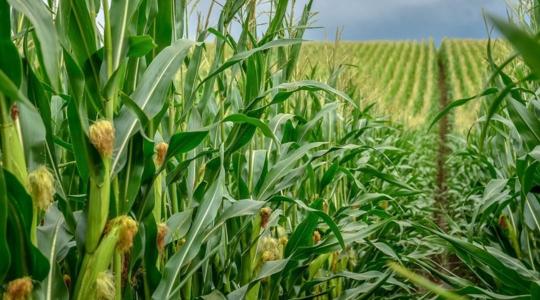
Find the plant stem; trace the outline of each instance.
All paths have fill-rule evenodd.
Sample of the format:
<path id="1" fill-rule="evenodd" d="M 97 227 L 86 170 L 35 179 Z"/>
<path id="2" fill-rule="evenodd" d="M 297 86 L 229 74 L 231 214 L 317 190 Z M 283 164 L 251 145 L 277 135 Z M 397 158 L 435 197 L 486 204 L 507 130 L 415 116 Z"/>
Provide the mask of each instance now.
<path id="1" fill-rule="evenodd" d="M 153 213 L 156 223 L 160 224 L 162 217 L 162 199 L 163 195 L 162 190 L 162 179 L 163 177 L 161 172 L 156 178 L 153 184 L 154 203 L 153 212 Z"/>
<path id="2" fill-rule="evenodd" d="M 108 0 L 103 0 L 102 3 L 105 23 L 104 28 L 104 47 L 106 56 L 107 64 L 106 63 L 107 71 L 107 79 L 111 80 L 110 79 L 114 71 L 113 66 L 114 62 L 113 61 L 112 34 L 110 20 L 109 5 Z M 112 121 L 114 114 L 114 96 L 109 99 L 105 99 L 105 114 L 106 118 Z"/>
<path id="3" fill-rule="evenodd" d="M 90 179 L 88 213 L 88 223 L 86 245 L 86 249 L 87 253 L 92 253 L 97 247 L 107 221 L 109 212 L 110 194 L 110 189 L 111 185 L 110 180 L 110 158 L 104 158 L 103 163 L 103 168 L 102 173 L 103 175 L 98 178 L 91 177 Z"/>
<path id="4" fill-rule="evenodd" d="M 118 250 L 116 249 L 119 238 L 119 228 L 113 228 L 103 239 L 95 251 L 96 252 L 85 254 L 74 292 L 74 299 L 93 299 L 91 298 L 95 293 L 95 284 L 98 274 L 107 270 Z"/>

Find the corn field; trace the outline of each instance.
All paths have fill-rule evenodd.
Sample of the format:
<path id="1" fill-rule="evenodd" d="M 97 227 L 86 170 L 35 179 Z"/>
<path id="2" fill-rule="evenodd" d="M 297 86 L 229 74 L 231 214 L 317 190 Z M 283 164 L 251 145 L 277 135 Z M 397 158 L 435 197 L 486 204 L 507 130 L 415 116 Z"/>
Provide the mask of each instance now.
<path id="1" fill-rule="evenodd" d="M 389 116 L 393 120 L 411 127 L 419 127 L 424 124 L 428 115 L 435 112 L 439 101 L 437 53 L 433 40 L 420 42 L 408 41 L 340 42 L 335 44 L 310 42 L 303 45 L 301 56 L 302 64 L 308 67 L 298 76 L 311 77 L 315 76 L 319 80 L 327 79 L 329 74 L 339 74 L 337 87 L 361 99 L 364 106 L 374 103 L 378 103 L 373 109 L 376 115 Z M 324 64 L 320 63 L 322 56 Z"/>
<path id="2" fill-rule="evenodd" d="M 522 0 L 510 7 L 505 19 L 487 14 L 486 21 L 501 35 L 489 40 L 444 39 L 439 46 L 433 41 L 306 42 L 303 34 L 313 26 L 313 0 L 302 2 L 283 0 L 233 0 L 213 1 L 206 15 L 199 15 L 195 24 L 191 15 L 200 1 L 174 0 L 0 0 L 0 292 L 5 300 L 42 299 L 540 299 L 540 103 L 538 96 L 540 69 L 540 1 Z M 218 14 L 216 25 L 209 21 L 212 14 Z"/>

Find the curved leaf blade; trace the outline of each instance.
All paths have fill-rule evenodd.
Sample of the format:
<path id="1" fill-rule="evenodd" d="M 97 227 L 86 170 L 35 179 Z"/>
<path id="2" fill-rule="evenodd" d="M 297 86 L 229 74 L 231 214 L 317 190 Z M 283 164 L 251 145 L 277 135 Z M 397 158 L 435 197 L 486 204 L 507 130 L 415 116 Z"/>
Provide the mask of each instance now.
<path id="1" fill-rule="evenodd" d="M 44 2 L 39 0 L 8 0 L 11 6 L 25 15 L 33 25 L 40 44 L 40 48 L 44 63 L 44 67 L 46 72 L 53 87 L 57 90 L 59 81 L 58 76 L 60 74 L 58 65 L 60 49 L 55 27 L 51 16 Z"/>
<path id="2" fill-rule="evenodd" d="M 141 83 L 136 89 L 131 97 L 138 106 L 152 119 L 162 108 L 164 104 L 164 98 L 181 63 L 195 42 L 185 39 L 177 41 L 159 53 L 142 76 Z M 111 166 L 111 170 L 115 175 L 125 162 L 125 153 L 131 137 L 136 131 L 140 125 L 136 117 L 127 107 L 124 107 L 115 121 L 117 136 L 115 143 L 115 155 Z"/>

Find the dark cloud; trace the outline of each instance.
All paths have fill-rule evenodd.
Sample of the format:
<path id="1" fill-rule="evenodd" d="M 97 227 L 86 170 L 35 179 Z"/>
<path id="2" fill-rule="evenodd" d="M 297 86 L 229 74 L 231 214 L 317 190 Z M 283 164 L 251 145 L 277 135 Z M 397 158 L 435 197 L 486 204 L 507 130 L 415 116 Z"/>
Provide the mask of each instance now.
<path id="1" fill-rule="evenodd" d="M 505 15 L 506 5 L 503 0 L 321 0 L 315 1 L 314 10 L 318 12 L 314 24 L 325 28 L 310 31 L 306 37 L 310 39 L 318 40 L 327 38 L 333 39 L 336 28 L 343 27 L 342 38 L 348 40 L 395 39 L 419 39 L 432 37 L 437 40 L 446 37 L 475 38 L 482 38 L 487 36 L 487 31 L 484 21 L 483 12 L 500 15 Z"/>

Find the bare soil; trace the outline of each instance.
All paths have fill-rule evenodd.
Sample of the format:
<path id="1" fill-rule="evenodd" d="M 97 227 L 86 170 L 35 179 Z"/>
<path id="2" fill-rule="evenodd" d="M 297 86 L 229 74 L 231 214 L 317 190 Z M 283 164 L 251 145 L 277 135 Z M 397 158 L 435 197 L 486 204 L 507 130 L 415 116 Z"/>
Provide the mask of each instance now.
<path id="1" fill-rule="evenodd" d="M 436 200 L 439 211 L 436 216 L 436 221 L 440 228 L 447 232 L 448 229 L 448 225 L 442 212 L 447 207 L 447 203 L 446 192 L 447 194 L 446 177 L 445 163 L 449 150 L 447 144 L 447 136 L 449 129 L 448 115 L 445 115 L 439 122 L 439 138 L 437 158 L 437 172 L 436 183 L 437 187 Z M 440 57 L 438 62 L 439 74 L 438 82 L 440 94 L 440 109 L 442 109 L 448 105 L 448 90 L 446 82 L 446 70 L 441 58 Z"/>

